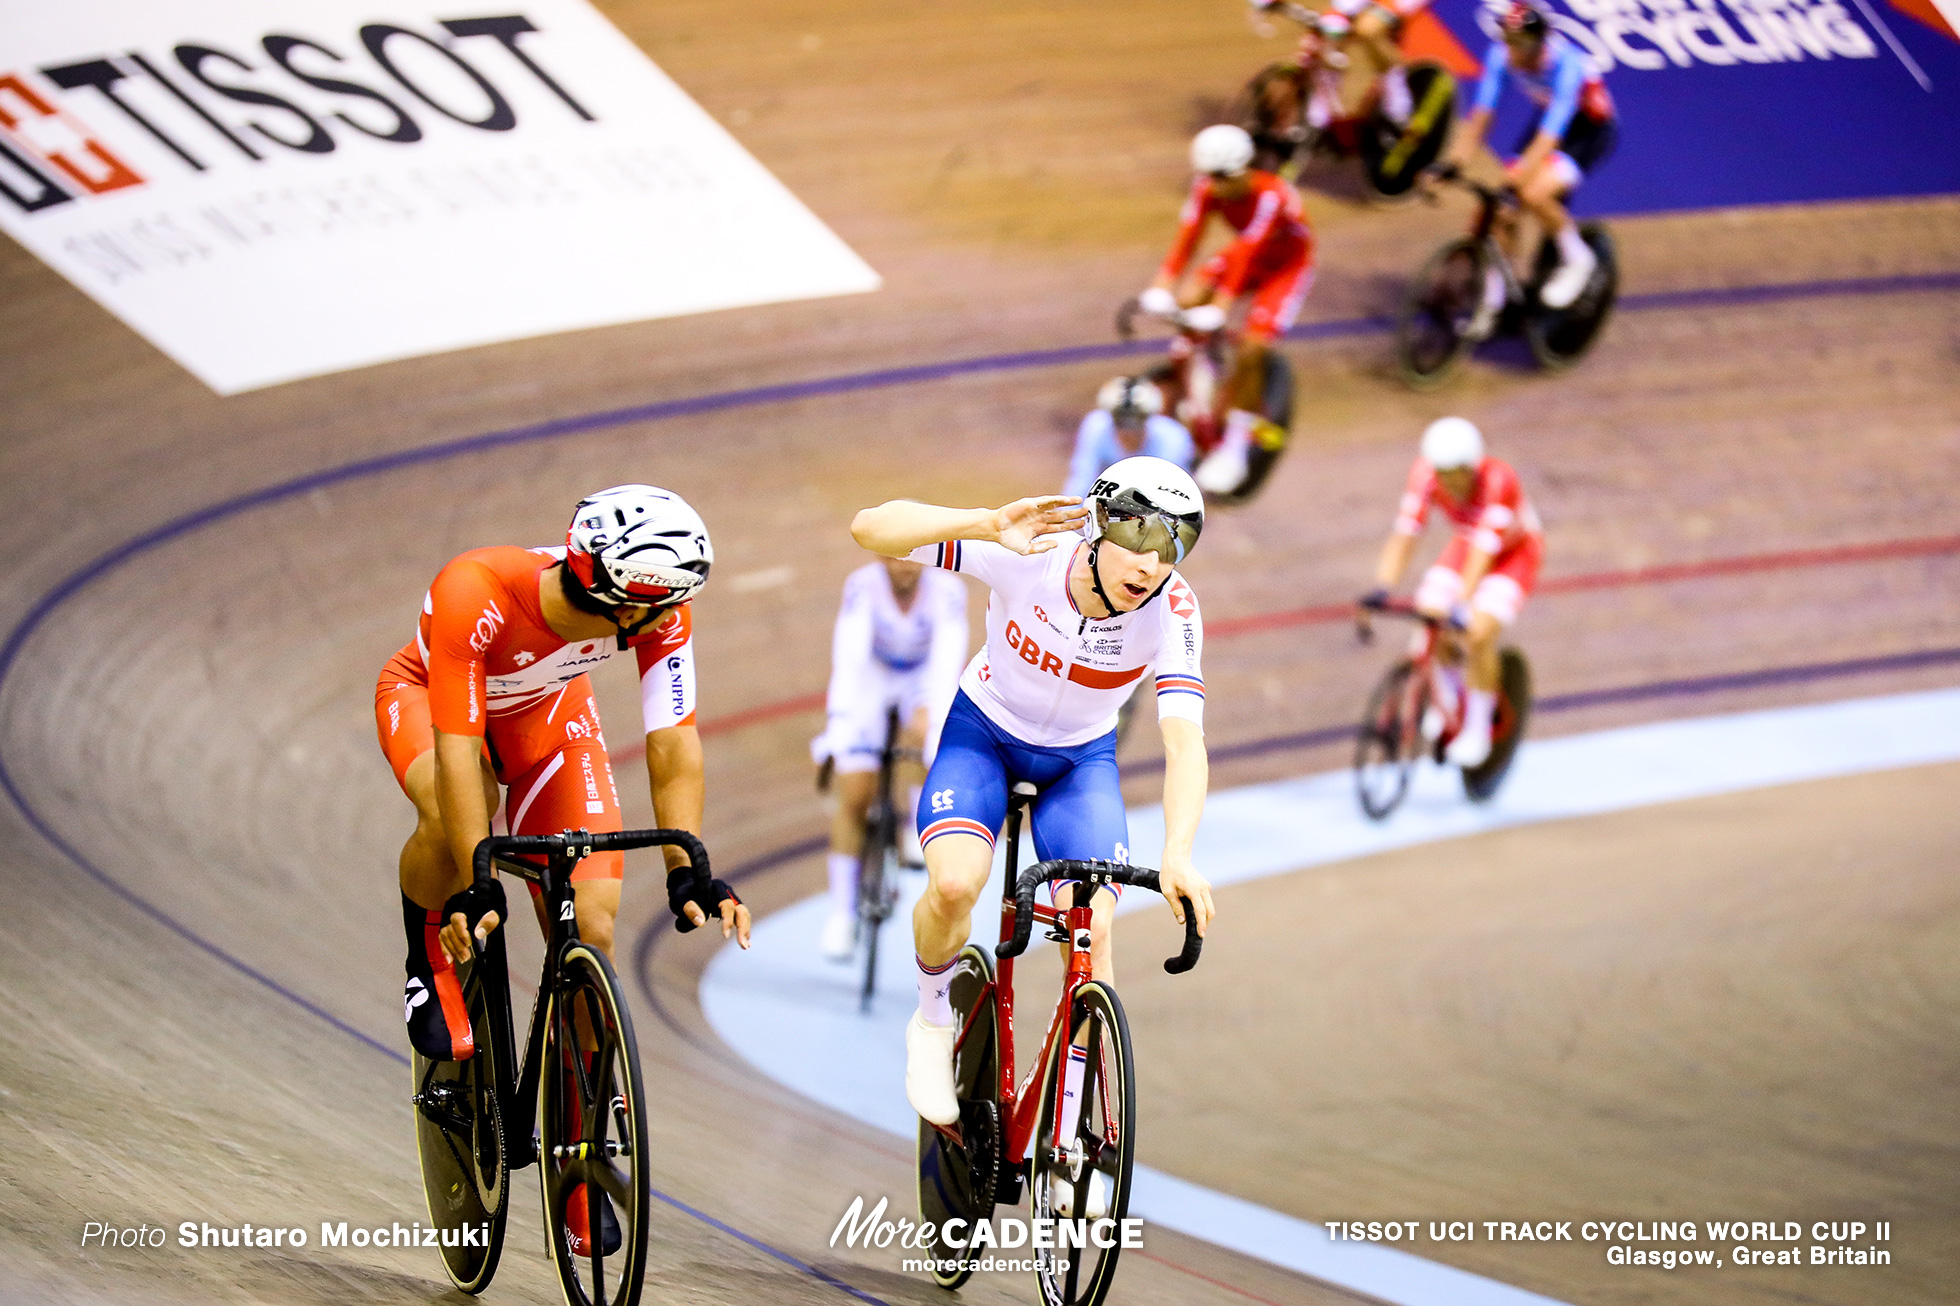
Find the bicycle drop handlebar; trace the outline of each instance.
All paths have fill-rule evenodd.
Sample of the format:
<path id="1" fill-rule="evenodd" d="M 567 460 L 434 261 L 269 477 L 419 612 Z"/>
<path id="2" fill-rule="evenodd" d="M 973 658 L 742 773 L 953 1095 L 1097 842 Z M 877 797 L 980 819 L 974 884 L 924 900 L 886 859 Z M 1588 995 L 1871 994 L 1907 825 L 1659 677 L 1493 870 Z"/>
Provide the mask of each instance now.
<path id="1" fill-rule="evenodd" d="M 686 830 L 653 828 L 594 834 L 584 830 L 570 830 L 550 836 L 491 836 L 479 842 L 473 853 L 474 882 L 481 885 L 491 880 L 493 859 L 528 854 L 540 854 L 556 858 L 569 858 L 572 864 L 595 852 L 631 850 L 657 846 L 678 846 L 687 854 L 698 883 L 706 883 L 711 877 L 708 853 L 698 838 Z M 512 868 L 524 875 L 523 868 Z"/>
<path id="2" fill-rule="evenodd" d="M 1031 936 L 1035 890 L 1044 882 L 1069 881 L 1091 885 L 1125 884 L 1161 893 L 1158 870 L 1105 861 L 1058 859 L 1033 864 L 1021 872 L 1015 890 L 1015 924 L 1011 939 L 996 946 L 995 955 L 1003 960 L 1019 956 L 1026 950 Z M 1197 965 L 1202 945 L 1192 901 L 1183 895 L 1185 939 L 1180 954 L 1163 962 L 1165 971 L 1174 974 L 1184 973 Z"/>

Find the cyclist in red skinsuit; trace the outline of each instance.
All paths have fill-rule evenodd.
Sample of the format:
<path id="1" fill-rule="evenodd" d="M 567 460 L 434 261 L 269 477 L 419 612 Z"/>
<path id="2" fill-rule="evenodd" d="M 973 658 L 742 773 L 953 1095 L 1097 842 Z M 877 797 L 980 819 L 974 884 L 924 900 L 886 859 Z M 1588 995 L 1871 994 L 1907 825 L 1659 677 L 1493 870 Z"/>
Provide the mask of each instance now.
<path id="1" fill-rule="evenodd" d="M 1225 388 L 1226 413 L 1223 424 L 1228 439 L 1284 440 L 1284 433 L 1259 429 L 1272 424 L 1261 415 L 1262 397 L 1257 392 L 1271 342 L 1292 327 L 1314 280 L 1314 240 L 1298 190 L 1277 175 L 1249 167 L 1255 150 L 1250 136 L 1237 126 L 1217 125 L 1200 132 L 1191 146 L 1195 178 L 1180 216 L 1177 236 L 1151 287 L 1139 299 L 1145 310 L 1162 314 L 1181 306 L 1212 305 L 1227 312 L 1242 299 L 1247 304 L 1238 356 Z M 1238 235 L 1198 270 L 1195 286 L 1182 298 L 1175 294 L 1211 215 L 1218 214 Z"/>
<path id="2" fill-rule="evenodd" d="M 1513 467 L 1485 454 L 1480 431 L 1465 419 L 1452 417 L 1433 422 L 1424 434 L 1421 455 L 1412 466 L 1393 531 L 1383 549 L 1376 573 L 1377 588 L 1361 600 L 1365 606 L 1379 603 L 1402 577 L 1431 508 L 1440 509 L 1453 526 L 1452 539 L 1416 588 L 1414 605 L 1464 632 L 1467 649 L 1465 722 L 1446 752 L 1446 761 L 1471 768 L 1487 759 L 1500 669 L 1498 642 L 1501 631 L 1516 620 L 1537 579 L 1543 560 L 1542 527 Z"/>
<path id="3" fill-rule="evenodd" d="M 404 1015 L 412 1044 L 431 1059 L 467 1059 L 476 1051 L 455 967 L 471 955 L 470 916 L 480 916 L 479 939 L 500 922 L 471 898 L 472 852 L 490 831 L 502 784 L 508 830 L 517 834 L 552 834 L 571 827 L 611 833 L 623 827 L 589 672 L 622 648 L 633 647 L 640 672 L 649 782 L 658 824 L 700 833 L 704 790 L 702 755 L 694 721 L 690 598 L 704 581 L 713 555 L 701 519 L 677 497 L 649 486 L 621 486 L 580 502 L 564 549 L 489 547 L 462 554 L 442 569 L 425 597 L 415 638 L 387 661 L 376 685 L 379 742 L 419 819 L 399 859 L 407 953 Z M 610 954 L 623 874 L 623 855 L 610 851 L 585 858 L 571 873 L 580 938 Z M 694 927 L 718 911 L 724 934 L 749 945 L 750 913 L 720 882 L 677 900 L 670 874 L 669 904 Z M 589 1225 L 583 1188 L 573 1194 L 566 1217 L 575 1254 L 586 1255 Z M 618 1245 L 618 1223 L 603 1200 L 599 1224 L 608 1253 Z M 669 871 L 685 865 L 685 853 L 667 848 Z"/>

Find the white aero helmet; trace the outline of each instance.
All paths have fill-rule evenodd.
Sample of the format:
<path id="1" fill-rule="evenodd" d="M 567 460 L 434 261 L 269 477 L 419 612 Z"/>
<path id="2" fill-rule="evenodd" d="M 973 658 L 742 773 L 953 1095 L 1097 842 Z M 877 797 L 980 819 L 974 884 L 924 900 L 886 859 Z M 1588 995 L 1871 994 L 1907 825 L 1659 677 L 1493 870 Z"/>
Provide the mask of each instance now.
<path id="1" fill-rule="evenodd" d="M 1435 420 L 1425 430 L 1421 439 L 1421 456 L 1436 469 L 1473 468 L 1479 465 L 1485 457 L 1483 438 L 1478 428 L 1466 419 L 1452 416 Z"/>
<path id="2" fill-rule="evenodd" d="M 1236 175 L 1247 171 L 1254 157 L 1255 148 L 1251 137 L 1242 127 L 1229 124 L 1217 124 L 1201 130 L 1193 139 L 1191 147 L 1191 161 L 1194 171 L 1215 175 Z"/>
<path id="3" fill-rule="evenodd" d="M 567 566 L 584 589 L 601 604 L 669 608 L 689 600 L 706 581 L 714 557 L 707 529 L 698 514 L 679 496 L 654 486 L 630 484 L 605 489 L 577 504 L 567 535 Z"/>
<path id="4" fill-rule="evenodd" d="M 1091 547 L 1105 539 L 1132 552 L 1155 552 L 1164 562 L 1182 562 L 1195 546 L 1204 526 L 1204 506 L 1201 491 L 1187 472 L 1168 460 L 1148 455 L 1138 455 L 1116 461 L 1099 475 L 1084 500 L 1090 513 L 1086 534 Z"/>
<path id="5" fill-rule="evenodd" d="M 1118 376 L 1105 383 L 1099 391 L 1097 398 L 1098 407 L 1111 413 L 1118 423 L 1134 423 L 1163 413 L 1165 407 L 1163 393 L 1155 383 L 1141 377 Z"/>

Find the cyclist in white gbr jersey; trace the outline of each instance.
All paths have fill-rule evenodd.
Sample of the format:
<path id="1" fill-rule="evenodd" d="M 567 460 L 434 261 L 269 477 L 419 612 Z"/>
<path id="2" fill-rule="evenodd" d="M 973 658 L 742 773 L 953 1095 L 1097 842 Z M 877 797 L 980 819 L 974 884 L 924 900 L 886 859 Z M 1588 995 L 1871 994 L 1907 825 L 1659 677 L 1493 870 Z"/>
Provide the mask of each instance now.
<path id="1" fill-rule="evenodd" d="M 1115 761 L 1116 712 L 1144 674 L 1154 673 L 1166 758 L 1161 883 L 1173 915 L 1183 920 L 1180 895 L 1192 900 L 1201 934 L 1214 913 L 1208 882 L 1192 867 L 1192 844 L 1209 780 L 1203 733 L 1202 624 L 1195 595 L 1176 569 L 1203 529 L 1202 498 L 1187 473 L 1161 458 L 1132 457 L 1106 468 L 1085 499 L 1057 496 L 1022 499 L 998 509 L 954 509 L 898 500 L 858 513 L 852 534 L 865 549 L 971 575 L 990 586 L 986 644 L 966 667 L 922 795 L 918 819 L 931 883 L 913 914 L 921 1006 L 907 1028 L 907 1094 L 916 1111 L 934 1124 L 951 1125 L 958 1114 L 951 1055 L 956 1034 L 949 996 L 951 966 L 968 935 L 971 912 L 985 884 L 1012 783 L 1027 779 L 1042 790 L 1031 810 L 1036 857 L 1129 861 L 1128 833 Z M 1115 896 L 1105 889 L 1096 894 L 1092 960 L 1097 978 L 1111 978 L 1108 926 Z"/>

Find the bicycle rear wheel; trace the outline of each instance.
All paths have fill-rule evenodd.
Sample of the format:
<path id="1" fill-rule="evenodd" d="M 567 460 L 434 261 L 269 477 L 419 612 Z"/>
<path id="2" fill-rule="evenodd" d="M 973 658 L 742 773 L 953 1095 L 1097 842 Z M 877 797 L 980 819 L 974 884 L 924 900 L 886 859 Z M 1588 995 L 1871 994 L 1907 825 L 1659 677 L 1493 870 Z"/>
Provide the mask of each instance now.
<path id="1" fill-rule="evenodd" d="M 1378 111 L 1360 134 L 1360 148 L 1365 176 L 1373 199 L 1382 204 L 1399 204 L 1411 199 L 1420 174 L 1438 159 L 1446 143 L 1454 120 L 1454 78 L 1442 65 L 1427 60 L 1411 63 L 1405 77 L 1413 108 L 1407 123 L 1397 125 Z"/>
<path id="2" fill-rule="evenodd" d="M 1091 980 L 1076 990 L 1067 1037 L 1052 1048 L 1042 1078 L 1042 1094 L 1030 1166 L 1030 1204 L 1032 1216 L 1071 1222 L 1069 1239 L 1081 1245 L 1063 1248 L 1063 1226 L 1057 1225 L 1057 1247 L 1034 1250 L 1041 1293 L 1045 1306 L 1100 1306 L 1109 1292 L 1121 1248 L 1121 1222 L 1127 1215 L 1134 1161 L 1135 1125 L 1135 1068 L 1127 1019 L 1113 988 Z M 1065 1067 L 1075 1050 L 1081 1051 L 1081 1086 L 1072 1109 L 1064 1103 Z M 1076 1241 L 1073 1229 L 1087 1235 Z"/>
<path id="3" fill-rule="evenodd" d="M 950 997 L 960 1032 L 954 1055 L 956 1085 L 961 1108 L 960 1141 L 956 1142 L 922 1119 L 918 1128 L 918 1191 L 920 1218 L 935 1230 L 930 1246 L 934 1279 L 941 1288 L 958 1289 L 972 1274 L 966 1248 L 945 1241 L 941 1232 L 950 1218 L 973 1222 L 992 1215 L 1003 1161 L 998 1101 L 999 1071 L 993 961 L 984 949 L 969 943 L 955 960 Z"/>
<path id="4" fill-rule="evenodd" d="M 1413 388 L 1424 389 L 1440 384 L 1473 344 L 1464 333 L 1476 312 L 1483 292 L 1486 253 L 1479 243 L 1464 237 L 1444 245 L 1420 268 L 1406 295 L 1397 323 L 1397 355 L 1403 377 Z"/>
<path id="5" fill-rule="evenodd" d="M 496 1011 L 488 999 L 486 985 L 506 983 L 500 932 L 496 932 L 494 945 L 468 966 L 462 982 L 465 1001 L 475 1035 L 476 1053 L 467 1061 L 430 1061 L 418 1052 L 411 1053 L 417 1141 L 426 1200 L 433 1226 L 456 1241 L 452 1247 L 444 1237 L 441 1253 L 448 1276 L 459 1290 L 473 1295 L 486 1289 L 498 1267 L 508 1211 L 509 1171 L 499 1094 L 510 1042 L 495 1035 Z"/>
<path id="6" fill-rule="evenodd" d="M 1580 225 L 1580 235 L 1598 258 L 1598 267 L 1581 297 L 1563 311 L 1536 305 L 1526 318 L 1526 336 L 1534 356 L 1545 371 L 1560 371 L 1573 365 L 1593 346 L 1610 316 L 1617 297 L 1618 279 L 1616 254 L 1610 233 L 1600 224 L 1590 223 Z M 1555 241 L 1541 241 L 1533 285 L 1540 286 L 1556 270 L 1558 259 Z"/>
<path id="7" fill-rule="evenodd" d="M 1428 696 L 1426 682 L 1415 678 L 1415 665 L 1405 658 L 1394 665 L 1372 690 L 1357 733 L 1354 767 L 1358 800 L 1365 814 L 1372 820 L 1384 820 L 1405 798 L 1415 764 L 1425 748 L 1419 725 Z"/>
<path id="8" fill-rule="evenodd" d="M 1462 771 L 1462 781 L 1466 794 L 1473 802 L 1484 802 L 1494 796 L 1506 776 L 1521 742 L 1531 710 L 1532 688 L 1529 664 L 1521 650 L 1507 647 L 1501 650 L 1499 698 L 1493 715 L 1491 753 L 1480 766 Z"/>
<path id="9" fill-rule="evenodd" d="M 879 938 L 884 922 L 890 918 L 895 907 L 898 887 L 893 863 L 896 858 L 896 817 L 887 794 L 874 803 L 867 819 L 865 839 L 861 849 L 858 886 L 858 929 L 863 948 L 864 962 L 860 999 L 861 1010 L 869 1011 L 876 983 Z"/>
<path id="10" fill-rule="evenodd" d="M 647 1255 L 650 1162 L 640 1067 L 631 1019 L 608 958 L 589 944 L 575 942 L 564 948 L 547 1010 L 539 1104 L 540 1175 L 547 1236 L 568 1306 L 634 1306 L 640 1299 Z"/>

